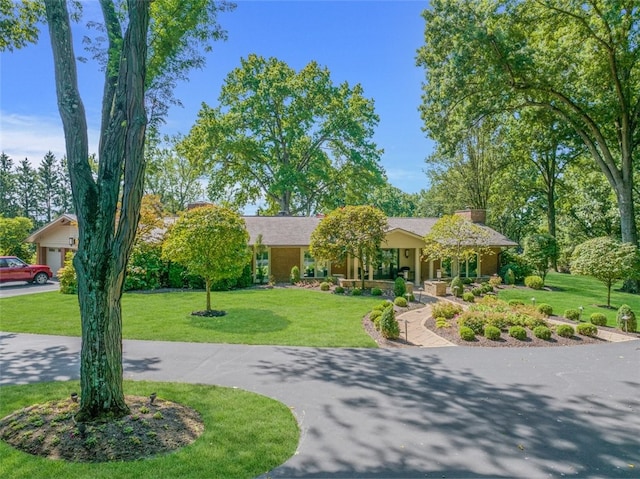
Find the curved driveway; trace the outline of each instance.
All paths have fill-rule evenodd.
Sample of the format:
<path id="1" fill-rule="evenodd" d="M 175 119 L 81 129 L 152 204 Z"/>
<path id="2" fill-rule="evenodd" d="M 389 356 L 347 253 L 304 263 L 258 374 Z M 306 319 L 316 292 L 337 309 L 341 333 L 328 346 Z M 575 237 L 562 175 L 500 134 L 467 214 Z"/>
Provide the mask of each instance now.
<path id="1" fill-rule="evenodd" d="M 383 478 L 522 477 L 640 477 L 640 341 L 573 347 L 499 349 L 466 348 L 392 349 L 328 349 L 132 341 L 124 341 L 126 378 L 235 386 L 273 397 L 292 407 L 302 430 L 297 455 L 264 477 Z M 2 333 L 0 340 L 2 350 L 1 385 L 78 378 L 79 338 Z"/>

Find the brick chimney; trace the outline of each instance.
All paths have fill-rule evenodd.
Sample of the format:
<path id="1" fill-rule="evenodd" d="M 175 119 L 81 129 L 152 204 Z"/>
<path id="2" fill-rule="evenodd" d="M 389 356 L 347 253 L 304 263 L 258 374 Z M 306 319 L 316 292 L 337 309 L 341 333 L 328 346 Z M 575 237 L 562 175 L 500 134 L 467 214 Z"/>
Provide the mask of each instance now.
<path id="1" fill-rule="evenodd" d="M 484 224 L 486 221 L 486 209 L 466 209 L 464 210 L 459 210 L 455 212 L 455 214 L 461 216 L 469 221 L 473 223 L 477 223 Z"/>

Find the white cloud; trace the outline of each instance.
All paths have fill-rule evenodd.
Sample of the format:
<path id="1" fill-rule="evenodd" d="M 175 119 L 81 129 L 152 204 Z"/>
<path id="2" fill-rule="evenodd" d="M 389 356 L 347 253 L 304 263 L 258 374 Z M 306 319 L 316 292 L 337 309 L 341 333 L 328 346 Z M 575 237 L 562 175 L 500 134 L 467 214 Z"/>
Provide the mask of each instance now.
<path id="1" fill-rule="evenodd" d="M 66 155 L 65 142 L 61 120 L 57 117 L 34 116 L 20 115 L 0 110 L 0 150 L 13 159 L 14 165 L 26 157 L 33 166 L 37 166 L 48 151 L 52 151 L 58 159 Z M 90 153 L 97 152 L 97 145 L 98 131 L 89 129 L 89 147 Z"/>

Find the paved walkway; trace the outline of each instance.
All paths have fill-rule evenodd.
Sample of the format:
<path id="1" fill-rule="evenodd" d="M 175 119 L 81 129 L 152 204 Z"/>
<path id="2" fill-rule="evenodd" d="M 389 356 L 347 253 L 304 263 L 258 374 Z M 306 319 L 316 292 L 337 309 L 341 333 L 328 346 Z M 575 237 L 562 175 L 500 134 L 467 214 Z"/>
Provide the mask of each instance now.
<path id="1" fill-rule="evenodd" d="M 467 348 L 343 349 L 179 343 L 124 340 L 124 377 L 135 380 L 170 381 L 237 387 L 272 397 L 290 406 L 302 430 L 297 452 L 285 464 L 266 474 L 264 478 L 484 478 L 637 477 L 640 466 L 640 371 L 640 347 L 634 342 L 559 348 Z M 8 333 L 0 333 L 0 385 L 72 379 L 78 377 L 79 338 Z M 33 479 L 40 479 L 35 470 Z"/>
<path id="2" fill-rule="evenodd" d="M 439 336 L 424 326 L 424 322 L 431 314 L 431 307 L 427 305 L 422 308 L 410 310 L 397 316 L 401 332 L 401 337 L 408 340 L 412 344 L 423 347 L 443 347 L 456 346 L 455 344 Z M 405 328 L 405 320 L 406 322 L 406 331 Z"/>

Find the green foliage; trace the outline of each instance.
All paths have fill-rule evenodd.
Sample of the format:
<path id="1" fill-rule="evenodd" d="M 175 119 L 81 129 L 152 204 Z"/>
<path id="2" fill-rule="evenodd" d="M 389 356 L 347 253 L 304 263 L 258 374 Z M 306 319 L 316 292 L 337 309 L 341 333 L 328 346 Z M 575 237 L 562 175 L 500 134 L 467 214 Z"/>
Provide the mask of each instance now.
<path id="1" fill-rule="evenodd" d="M 493 275 L 489 280 L 488 284 L 492 286 L 494 288 L 500 286 L 502 283 L 502 279 L 501 277 L 497 275 Z"/>
<path id="2" fill-rule="evenodd" d="M 373 322 L 376 318 L 381 316 L 382 314 L 382 310 L 376 309 L 372 309 L 370 313 L 369 314 L 369 319 Z"/>
<path id="3" fill-rule="evenodd" d="M 300 280 L 300 270 L 298 266 L 294 265 L 291 269 L 290 276 L 290 280 L 292 284 L 297 284 Z"/>
<path id="4" fill-rule="evenodd" d="M 321 292 L 322 291 L 329 291 L 330 289 L 330 283 L 326 282 L 322 282 L 320 285 Z"/>
<path id="5" fill-rule="evenodd" d="M 227 280 L 235 280 L 241 275 L 246 264 L 251 258 L 251 253 L 247 246 L 249 238 L 244 222 L 238 214 L 226 208 L 211 205 L 192 209 L 182 214 L 168 231 L 163 245 L 162 258 L 183 264 L 190 273 L 198 275 L 205 279 L 207 296 L 207 310 L 210 310 L 210 288 L 212 283 Z"/>
<path id="6" fill-rule="evenodd" d="M 520 326 L 513 326 L 509 328 L 508 334 L 512 337 L 521 341 L 526 339 L 527 337 L 527 333 L 526 329 Z"/>
<path id="7" fill-rule="evenodd" d="M 482 295 L 484 290 L 482 287 L 476 287 L 472 289 L 471 292 L 473 296 L 478 297 Z"/>
<path id="8" fill-rule="evenodd" d="M 336 286 L 334 289 L 334 294 L 344 294 L 345 290 L 344 287 L 340 286 Z"/>
<path id="9" fill-rule="evenodd" d="M 433 316 L 437 318 L 438 317 L 442 317 L 446 319 L 450 319 L 462 312 L 462 306 L 452 303 L 448 301 L 440 301 L 432 305 L 431 310 Z"/>
<path id="10" fill-rule="evenodd" d="M 468 327 L 474 331 L 474 333 L 479 335 L 483 334 L 484 327 L 486 323 L 486 319 L 484 315 L 480 313 L 471 310 L 463 313 L 458 319 L 458 323 L 460 326 L 464 326 Z"/>
<path id="11" fill-rule="evenodd" d="M 457 276 L 452 279 L 450 286 L 450 289 L 452 294 L 457 297 L 462 297 L 462 295 L 464 291 L 464 284 L 460 277 L 458 276 Z"/>
<path id="12" fill-rule="evenodd" d="M 77 294 L 78 290 L 77 277 L 75 269 L 73 265 L 73 259 L 74 253 L 70 251 L 66 253 L 64 265 L 58 272 L 58 278 L 60 285 L 59 293 L 66 294 Z"/>
<path id="13" fill-rule="evenodd" d="M 463 300 L 467 302 L 471 302 L 471 303 L 475 302 L 475 297 L 473 293 L 469 292 L 464 292 L 463 295 Z"/>
<path id="14" fill-rule="evenodd" d="M 538 326 L 533 329 L 533 333 L 535 337 L 540 338 L 538 339 L 549 340 L 551 337 L 551 333 L 552 335 L 551 329 L 546 326 Z"/>
<path id="15" fill-rule="evenodd" d="M 627 304 L 621 306 L 618 310 L 616 317 L 616 322 L 617 326 L 620 330 L 631 331 L 637 331 L 637 322 L 636 315 Z"/>
<path id="16" fill-rule="evenodd" d="M 394 303 L 396 306 L 403 307 L 407 307 L 407 302 L 406 298 L 399 296 L 394 299 Z"/>
<path id="17" fill-rule="evenodd" d="M 484 330 L 484 336 L 489 339 L 493 340 L 497 340 L 500 339 L 501 335 L 501 330 L 498 328 L 494 326 L 490 325 L 485 325 Z"/>
<path id="18" fill-rule="evenodd" d="M 596 337 L 598 333 L 598 329 L 597 328 L 594 324 L 590 323 L 579 323 L 576 328 L 577 333 L 584 336 L 595 337 Z"/>
<path id="19" fill-rule="evenodd" d="M 556 334 L 557 334 L 562 337 L 570 338 L 571 337 L 575 334 L 575 330 L 573 326 L 566 324 L 556 325 Z"/>
<path id="20" fill-rule="evenodd" d="M 484 283 L 480 288 L 482 294 L 485 294 L 494 292 L 494 286 L 488 283 Z"/>
<path id="21" fill-rule="evenodd" d="M 544 284 L 544 281 L 540 276 L 533 275 L 525 277 L 524 282 L 525 286 L 535 290 L 539 290 L 543 288 Z"/>
<path id="22" fill-rule="evenodd" d="M 546 316 L 550 316 L 553 314 L 553 310 L 552 306 L 546 303 L 540 303 L 537 307 L 537 311 L 542 314 Z"/>
<path id="23" fill-rule="evenodd" d="M 33 245 L 25 242 L 33 228 L 33 223 L 31 219 L 24 217 L 5 218 L 0 215 L 0 255 L 9 256 L 16 256 L 27 262 L 32 262 L 34 247 Z"/>
<path id="24" fill-rule="evenodd" d="M 374 296 L 381 296 L 382 294 L 382 290 L 379 288 L 372 288 L 371 291 L 371 295 Z"/>
<path id="25" fill-rule="evenodd" d="M 635 245 L 628 243 L 620 243 L 610 237 L 601 237 L 589 240 L 577 246 L 572 254 L 571 267 L 572 273 L 593 277 L 605 284 L 607 288 L 607 306 L 610 306 L 610 294 L 613 283 L 618 280 L 638 276 L 638 250 Z"/>
<path id="26" fill-rule="evenodd" d="M 475 335 L 474 331 L 470 328 L 466 326 L 461 326 L 459 329 L 459 334 L 462 339 L 466 341 L 474 341 L 475 339 Z"/>
<path id="27" fill-rule="evenodd" d="M 490 236 L 487 230 L 478 225 L 467 220 L 461 216 L 455 215 L 445 215 L 438 219 L 424 239 L 423 256 L 424 260 L 432 260 L 451 259 L 452 261 L 463 262 L 479 254 L 493 254 L 492 250 L 488 247 Z"/>
<path id="28" fill-rule="evenodd" d="M 362 296 L 363 292 L 362 293 L 362 289 L 356 287 L 351 290 L 351 295 L 354 296 Z"/>
<path id="29" fill-rule="evenodd" d="M 559 256 L 559 250 L 556 238 L 548 234 L 533 234 L 526 237 L 524 241 L 524 257 L 534 268 L 538 276 L 540 276 L 543 282 L 546 276 L 549 266 L 555 262 Z"/>
<path id="30" fill-rule="evenodd" d="M 592 313 L 590 316 L 590 321 L 593 325 L 600 326 L 606 326 L 607 322 L 607 318 L 604 314 L 600 313 Z"/>
<path id="31" fill-rule="evenodd" d="M 446 318 L 442 317 L 437 317 L 435 320 L 436 329 L 437 328 L 446 328 L 451 327 L 451 325 L 447 320 Z"/>
<path id="32" fill-rule="evenodd" d="M 333 211 L 323 218 L 311 235 L 309 251 L 312 256 L 318 260 L 342 263 L 349 256 L 357 259 L 361 265 L 366 263 L 367 259 L 377 258 L 377 254 L 385 238 L 388 225 L 386 216 L 379 210 L 370 206 L 347 206 Z M 365 268 L 361 268 L 362 289 L 364 287 L 365 275 Z M 370 268 L 375 265 L 369 264 Z"/>
<path id="33" fill-rule="evenodd" d="M 403 277 L 397 277 L 394 282 L 394 296 L 397 297 L 403 297 L 406 293 L 406 283 Z"/>
<path id="34" fill-rule="evenodd" d="M 525 305 L 523 304 L 525 303 L 521 300 L 517 299 L 512 299 L 508 301 L 508 305 L 512 307 L 521 306 Z"/>
<path id="35" fill-rule="evenodd" d="M 380 329 L 381 333 L 385 338 L 390 339 L 397 339 L 399 336 L 399 326 L 395 314 L 394 308 L 390 305 L 383 311 L 380 320 Z"/>
<path id="36" fill-rule="evenodd" d="M 580 311 L 576 309 L 566 309 L 564 313 L 564 317 L 569 320 L 578 321 L 579 321 L 580 317 Z"/>
<path id="37" fill-rule="evenodd" d="M 156 289 L 161 286 L 161 276 L 165 268 L 161 257 L 162 253 L 162 247 L 156 244 L 139 241 L 134 246 L 128 262 L 127 267 L 124 285 L 124 290 L 147 290 Z"/>
<path id="38" fill-rule="evenodd" d="M 516 277 L 514 272 L 512 268 L 507 265 L 506 269 L 504 273 L 500 273 L 504 276 L 504 281 L 506 285 L 514 285 L 516 280 Z"/>
<path id="39" fill-rule="evenodd" d="M 274 214 L 280 210 L 292 215 L 332 209 L 344 204 L 362 204 L 371 188 L 384 184 L 383 171 L 379 164 L 380 152 L 372 140 L 373 131 L 379 120 L 375 113 L 373 101 L 364 97 L 361 85 L 350 86 L 345 82 L 334 86 L 329 70 L 313 61 L 297 72 L 280 60 L 251 54 L 240 60 L 240 66 L 227 74 L 216 107 L 203 106 L 185 144 L 192 158 L 200 158 L 211 168 L 209 195 L 213 200 L 230 200 L 233 205 L 240 208 L 261 198 L 268 202 L 267 213 Z"/>

